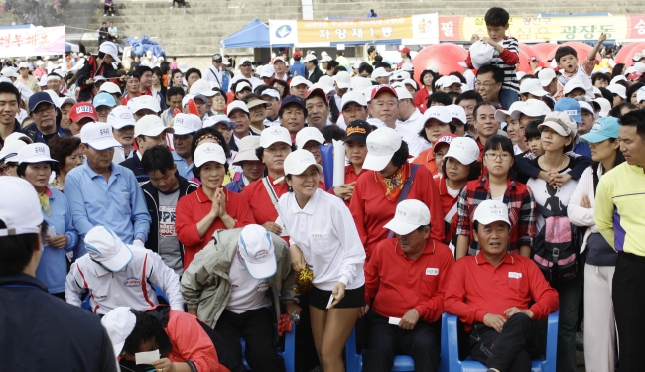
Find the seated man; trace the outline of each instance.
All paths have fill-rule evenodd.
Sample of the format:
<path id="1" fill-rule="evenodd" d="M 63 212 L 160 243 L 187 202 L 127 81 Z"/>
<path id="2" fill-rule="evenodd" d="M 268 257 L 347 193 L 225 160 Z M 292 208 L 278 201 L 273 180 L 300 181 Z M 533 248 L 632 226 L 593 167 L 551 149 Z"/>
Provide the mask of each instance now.
<path id="1" fill-rule="evenodd" d="M 284 359 L 275 353 L 275 325 L 279 322 L 281 300 L 286 306 L 287 313 L 300 313 L 300 309 L 294 300 L 294 283 L 295 275 L 292 269 L 289 249 L 285 241 L 273 234 L 269 233 L 260 225 L 248 225 L 244 228 L 229 230 L 220 230 L 215 232 L 211 243 L 198 253 L 182 277 L 181 289 L 188 307 L 188 312 L 196 315 L 214 329 L 227 343 L 239 361 L 242 357 L 240 338 L 244 338 L 246 343 L 246 360 L 253 371 L 285 371 Z"/>
<path id="2" fill-rule="evenodd" d="M 179 277 L 174 271 L 164 264 L 160 256 L 150 250 L 137 246 L 124 244 L 115 233 L 106 227 L 96 226 L 86 234 L 84 242 L 88 254 L 76 260 L 72 265 L 66 278 L 65 289 L 66 302 L 72 305 L 80 306 L 82 302 L 81 298 L 88 290 L 90 294 L 90 306 L 93 312 L 100 314 L 104 314 L 118 307 L 126 306 L 136 310 L 143 310 L 159 305 L 153 286 L 157 286 L 165 292 L 173 310 L 184 311 L 183 302 L 180 291 Z"/>
<path id="3" fill-rule="evenodd" d="M 448 246 L 430 237 L 430 212 L 427 206 L 419 200 L 409 199 L 398 203 L 394 218 L 384 226 L 396 234 L 396 238 L 387 239 L 380 242 L 365 267 L 365 302 L 373 305 L 366 317 L 366 327 L 368 334 L 367 349 L 363 355 L 364 371 L 391 371 L 395 354 L 406 354 L 413 357 L 416 371 L 438 371 L 440 359 L 440 329 L 436 323 L 440 320 L 443 310 L 444 295 L 453 264 L 452 252 Z"/>
<path id="4" fill-rule="evenodd" d="M 474 212 L 473 236 L 482 249 L 476 256 L 466 256 L 459 259 L 455 264 L 445 297 L 445 310 L 458 316 L 465 325 L 465 330 L 470 333 L 470 352 L 473 358 L 489 367 L 489 372 L 521 371 L 526 372 L 531 371 L 531 359 L 544 354 L 544 346 L 541 342 L 537 325 L 532 320 L 546 319 L 551 312 L 558 310 L 559 306 L 558 292 L 550 286 L 535 263 L 531 259 L 505 252 L 509 239 L 510 224 L 507 205 L 499 201 L 489 199 L 480 203 Z"/>

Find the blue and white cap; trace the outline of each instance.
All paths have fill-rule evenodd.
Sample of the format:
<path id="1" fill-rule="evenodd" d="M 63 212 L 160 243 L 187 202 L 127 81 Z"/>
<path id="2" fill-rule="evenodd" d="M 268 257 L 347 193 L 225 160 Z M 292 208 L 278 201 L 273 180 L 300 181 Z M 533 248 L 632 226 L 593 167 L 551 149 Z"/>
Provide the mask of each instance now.
<path id="1" fill-rule="evenodd" d="M 87 232 L 84 241 L 85 247 L 91 259 L 97 262 L 106 269 L 112 272 L 118 272 L 122 270 L 129 264 L 133 257 L 133 255 L 129 247 L 121 241 L 121 240 L 112 230 L 107 227 L 101 226 L 95 226 Z"/>
<path id="2" fill-rule="evenodd" d="M 269 232 L 262 226 L 255 224 L 251 224 L 243 228 L 238 241 L 238 251 L 243 260 L 246 267 L 250 275 L 256 280 L 263 279 L 273 276 L 277 270 L 277 263 L 273 241 Z"/>
<path id="3" fill-rule="evenodd" d="M 610 138 L 617 139 L 619 134 L 619 129 L 620 125 L 618 119 L 610 116 L 597 120 L 592 127 L 589 133 L 588 133 L 580 137 L 590 143 L 598 143 L 606 140 Z"/>

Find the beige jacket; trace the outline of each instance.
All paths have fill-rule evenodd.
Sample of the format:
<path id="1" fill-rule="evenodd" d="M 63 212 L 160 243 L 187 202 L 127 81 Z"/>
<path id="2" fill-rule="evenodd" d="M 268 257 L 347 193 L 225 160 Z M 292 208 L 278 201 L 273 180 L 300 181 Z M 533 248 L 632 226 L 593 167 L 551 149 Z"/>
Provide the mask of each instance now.
<path id="1" fill-rule="evenodd" d="M 181 291 L 188 309 L 197 308 L 197 316 L 213 328 L 222 312 L 225 308 L 231 294 L 231 286 L 228 273 L 237 248 L 238 241 L 242 228 L 226 230 L 217 230 L 213 235 L 213 240 L 195 255 L 194 259 L 183 275 L 181 282 Z M 277 266 L 277 270 L 274 276 L 268 278 L 269 284 L 272 291 L 277 325 L 280 314 L 280 299 L 284 303 L 296 301 L 294 287 L 295 273 L 292 268 L 289 248 L 286 242 L 277 235 L 270 233 L 274 244 Z"/>

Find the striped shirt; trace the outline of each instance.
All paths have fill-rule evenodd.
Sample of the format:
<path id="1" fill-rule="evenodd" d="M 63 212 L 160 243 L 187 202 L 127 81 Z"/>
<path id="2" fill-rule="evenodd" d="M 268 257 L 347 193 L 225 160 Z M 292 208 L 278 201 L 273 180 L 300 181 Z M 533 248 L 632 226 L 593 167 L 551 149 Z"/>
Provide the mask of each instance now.
<path id="1" fill-rule="evenodd" d="M 507 37 L 498 43 L 506 50 L 500 54 L 497 50 L 494 53 L 491 64 L 503 69 L 504 75 L 503 88 L 511 89 L 519 93 L 519 83 L 516 74 L 516 68 L 519 63 L 519 47 L 518 40 L 513 37 Z M 469 68 L 473 68 L 470 57 L 470 53 L 468 53 L 466 62 Z"/>

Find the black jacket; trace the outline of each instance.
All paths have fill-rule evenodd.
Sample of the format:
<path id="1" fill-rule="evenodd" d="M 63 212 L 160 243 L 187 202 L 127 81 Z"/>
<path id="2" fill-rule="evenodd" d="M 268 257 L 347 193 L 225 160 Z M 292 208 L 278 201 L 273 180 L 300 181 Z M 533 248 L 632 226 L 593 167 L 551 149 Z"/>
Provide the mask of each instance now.
<path id="1" fill-rule="evenodd" d="M 129 169 L 133 172 L 140 186 L 149 181 L 149 177 L 147 173 L 143 169 L 142 163 L 139 157 L 138 151 L 135 152 L 132 157 L 118 164 Z"/>
<path id="2" fill-rule="evenodd" d="M 145 245 L 146 248 L 151 250 L 154 252 L 159 253 L 158 245 L 159 241 L 159 191 L 149 181 L 142 184 L 141 186 L 143 190 L 149 214 L 152 218 L 149 235 Z M 195 183 L 187 180 L 176 173 L 176 177 L 179 179 L 180 198 L 195 191 L 199 185 Z M 180 242 L 182 262 L 183 262 L 184 252 L 184 245 Z"/>
<path id="3" fill-rule="evenodd" d="M 117 84 L 119 86 L 123 85 L 116 79 L 118 76 L 117 71 L 112 64 L 102 63 L 98 66 L 97 56 L 91 56 L 89 60 L 85 61 L 84 65 L 79 69 L 76 82 L 77 85 L 80 89 L 78 99 L 79 102 L 87 102 L 93 99 L 92 92 L 93 84 L 87 84 L 87 80 L 98 75 L 104 76 L 107 80 Z"/>
<path id="4" fill-rule="evenodd" d="M 21 132 L 28 136 L 34 143 L 43 143 L 47 144 L 44 137 L 38 129 L 36 124 L 32 123 L 25 127 Z M 71 131 L 67 129 L 57 126 L 58 135 L 63 136 L 67 135 L 71 136 Z"/>
<path id="5" fill-rule="evenodd" d="M 324 75 L 323 71 L 318 67 L 317 66 L 311 74 L 306 68 L 305 72 L 305 76 L 310 82 L 314 84 L 318 82 L 320 78 Z"/>
<path id="6" fill-rule="evenodd" d="M 44 284 L 37 279 L 27 274 L 21 274 L 14 276 L 0 276 L 0 350 L 2 371 L 44 371 L 48 370 L 67 371 L 86 371 L 115 372 L 117 368 L 112 344 L 101 324 L 99 317 L 91 312 L 72 306 L 49 294 Z"/>

